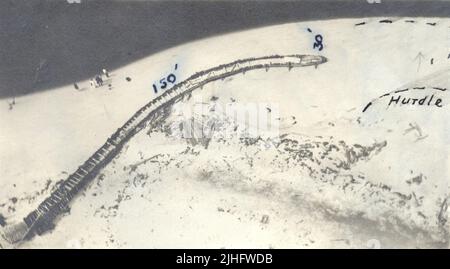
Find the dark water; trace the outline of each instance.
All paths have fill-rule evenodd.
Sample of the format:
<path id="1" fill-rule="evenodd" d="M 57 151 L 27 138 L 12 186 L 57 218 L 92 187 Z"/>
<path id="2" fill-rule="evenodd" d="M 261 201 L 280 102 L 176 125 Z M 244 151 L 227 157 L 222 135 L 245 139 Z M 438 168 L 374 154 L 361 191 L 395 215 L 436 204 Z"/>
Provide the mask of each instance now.
<path id="1" fill-rule="evenodd" d="M 224 33 L 268 25 L 298 21 L 334 18 L 382 16 L 427 16 L 448 17 L 450 13 L 450 2 L 434 2 L 394 1 L 382 0 L 382 4 L 368 4 L 366 0 L 344 1 L 303 1 L 277 2 L 235 1 L 231 2 L 217 1 L 212 2 L 142 1 L 85 1 L 81 4 L 69 4 L 64 0 L 56 1 L 39 1 L 1 0 L 0 5 L 0 98 L 22 95 L 71 83 L 91 77 L 104 67 L 113 69 L 168 48 L 197 39 Z"/>

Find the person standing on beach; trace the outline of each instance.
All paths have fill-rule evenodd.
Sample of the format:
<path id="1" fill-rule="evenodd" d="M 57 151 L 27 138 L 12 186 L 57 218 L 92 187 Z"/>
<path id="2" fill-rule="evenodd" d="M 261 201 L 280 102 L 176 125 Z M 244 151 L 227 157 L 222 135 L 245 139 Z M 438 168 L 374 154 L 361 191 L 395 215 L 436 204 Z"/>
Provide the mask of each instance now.
<path id="1" fill-rule="evenodd" d="M 109 78 L 109 72 L 105 69 L 102 70 L 103 74 L 107 77 L 105 78 Z"/>
<path id="2" fill-rule="evenodd" d="M 98 86 L 102 86 L 103 82 L 102 78 L 98 75 L 96 75 L 95 80 L 95 81 Z"/>
<path id="3" fill-rule="evenodd" d="M 8 102 L 9 108 L 9 110 L 12 110 L 13 109 L 15 104 L 16 104 L 15 99 L 15 98 L 14 96 L 12 102 Z"/>

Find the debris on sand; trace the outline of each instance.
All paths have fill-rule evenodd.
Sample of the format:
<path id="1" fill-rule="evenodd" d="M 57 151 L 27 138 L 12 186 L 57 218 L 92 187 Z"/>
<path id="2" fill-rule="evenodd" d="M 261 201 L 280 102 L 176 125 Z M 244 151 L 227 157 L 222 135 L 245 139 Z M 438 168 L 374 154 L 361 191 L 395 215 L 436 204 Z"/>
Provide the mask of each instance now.
<path id="1" fill-rule="evenodd" d="M 267 215 L 263 215 L 261 221 L 261 223 L 266 224 L 270 223 L 269 222 L 269 216 Z"/>
<path id="2" fill-rule="evenodd" d="M 6 219 L 1 213 L 0 215 L 0 226 L 2 227 L 6 226 Z"/>

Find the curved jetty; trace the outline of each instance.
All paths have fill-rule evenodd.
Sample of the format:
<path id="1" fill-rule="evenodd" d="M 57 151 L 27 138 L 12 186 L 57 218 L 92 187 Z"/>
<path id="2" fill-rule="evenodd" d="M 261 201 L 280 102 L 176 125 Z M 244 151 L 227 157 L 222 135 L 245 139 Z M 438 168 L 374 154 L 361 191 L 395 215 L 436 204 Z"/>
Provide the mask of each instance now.
<path id="1" fill-rule="evenodd" d="M 296 67 L 317 66 L 328 61 L 324 56 L 302 55 L 275 55 L 256 58 L 251 58 L 239 60 L 196 73 L 187 79 L 173 86 L 138 110 L 128 121 L 106 140 L 104 144 L 72 174 L 60 184 L 57 189 L 34 210 L 25 217 L 23 222 L 5 227 L 2 232 L 2 236 L 9 244 L 13 244 L 30 239 L 36 234 L 39 235 L 54 228 L 54 220 L 61 214 L 68 210 L 69 204 L 82 188 L 86 186 L 97 174 L 99 170 L 111 161 L 129 139 L 143 128 L 149 124 L 156 124 L 165 115 L 165 109 L 196 89 L 201 88 L 207 83 L 252 70 L 261 69 L 269 70 L 270 68 L 281 67 L 292 69 Z"/>

